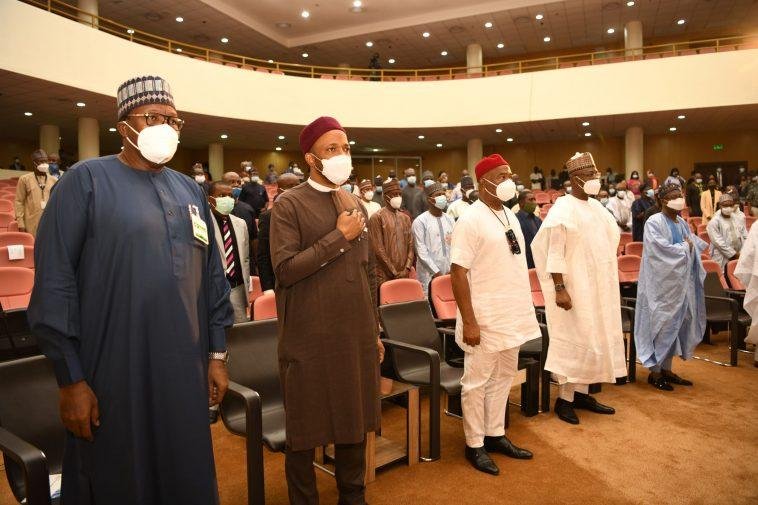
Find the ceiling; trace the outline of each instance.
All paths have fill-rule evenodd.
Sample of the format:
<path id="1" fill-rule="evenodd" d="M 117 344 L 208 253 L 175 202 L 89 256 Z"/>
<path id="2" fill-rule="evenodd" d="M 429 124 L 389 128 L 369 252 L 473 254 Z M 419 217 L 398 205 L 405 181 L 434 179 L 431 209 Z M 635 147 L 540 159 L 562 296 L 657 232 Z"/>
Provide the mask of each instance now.
<path id="1" fill-rule="evenodd" d="M 462 3 L 458 0 L 362 0 L 364 12 L 351 13 L 352 0 L 285 2 L 272 0 L 99 0 L 99 15 L 147 32 L 187 43 L 261 59 L 328 66 L 343 64 L 365 68 L 374 52 L 379 52 L 384 68 L 421 68 L 465 65 L 466 45 L 473 43 L 482 44 L 485 63 L 551 53 L 609 49 L 623 46 L 623 26 L 628 20 L 641 20 L 646 43 L 674 40 L 689 40 L 758 33 L 758 0 L 636 0 L 635 5 L 628 8 L 626 0 L 569 0 L 557 2 L 537 2 L 530 0 L 517 0 Z M 307 21 L 299 15 L 305 7 L 311 13 Z M 683 26 L 676 23 L 679 18 L 687 20 Z M 286 23 L 290 26 L 282 29 L 276 23 Z M 607 34 L 607 28 L 615 28 L 615 34 Z M 545 36 L 551 36 L 549 44 L 542 41 Z M 221 37 L 229 38 L 229 43 L 221 43 Z M 182 23 L 174 21 L 177 16 L 184 18 Z M 538 14 L 545 16 L 541 21 L 534 18 Z M 305 51 L 310 56 L 306 59 L 301 56 Z M 426 30 L 428 38 L 421 37 Z"/>
<path id="2" fill-rule="evenodd" d="M 584 139 L 584 132 L 590 132 L 594 138 L 622 137 L 629 126 L 641 126 L 647 134 L 671 134 L 710 131 L 740 131 L 755 130 L 758 105 L 711 108 L 608 116 L 575 118 L 499 125 L 447 128 L 405 129 L 353 128 L 347 134 L 357 143 L 352 147 L 356 154 L 390 153 L 420 154 L 437 149 L 436 144 L 441 143 L 444 149 L 465 148 L 469 138 L 481 138 L 484 145 L 509 145 L 506 139 L 511 136 L 515 143 Z M 59 125 L 64 146 L 76 146 L 78 117 L 93 117 L 99 119 L 101 130 L 101 153 L 116 152 L 120 146 L 118 134 L 107 131 L 116 123 L 114 98 L 0 70 L 0 137 L 32 141 L 37 139 L 40 124 Z M 220 142 L 230 148 L 272 150 L 278 145 L 285 150 L 298 150 L 297 139 L 302 125 L 283 125 L 206 116 L 198 114 L 182 114 L 187 123 L 181 134 L 182 146 L 193 149 L 206 149 L 209 143 Z M 677 126 L 677 133 L 669 133 L 670 126 Z M 682 113 L 687 116 L 682 121 L 676 118 Z M 82 108 L 75 106 L 80 101 L 87 105 Z M 220 134 L 227 134 L 229 139 L 221 140 Z M 32 116 L 26 117 L 23 112 L 33 112 Z M 581 124 L 585 121 L 591 123 L 587 128 Z M 281 135 L 285 136 L 284 141 L 277 138 Z"/>

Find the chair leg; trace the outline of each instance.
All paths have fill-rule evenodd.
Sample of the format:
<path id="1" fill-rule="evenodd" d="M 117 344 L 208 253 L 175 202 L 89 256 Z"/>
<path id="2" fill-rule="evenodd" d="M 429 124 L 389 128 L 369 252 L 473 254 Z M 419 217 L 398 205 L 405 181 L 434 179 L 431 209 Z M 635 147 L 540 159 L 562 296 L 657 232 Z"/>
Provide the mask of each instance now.
<path id="1" fill-rule="evenodd" d="M 628 373 L 628 381 L 631 383 L 636 382 L 636 359 L 637 361 L 636 344 L 633 337 L 634 336 L 630 336 L 629 352 Z"/>
<path id="2" fill-rule="evenodd" d="M 536 361 L 526 367 L 526 380 L 521 386 L 521 410 L 523 414 L 528 417 L 537 415 L 539 411 L 539 394 L 540 372 L 539 362 Z"/>
<path id="3" fill-rule="evenodd" d="M 550 412 L 550 395 L 551 373 L 543 369 L 542 368 L 541 375 L 541 408 L 542 412 Z"/>
<path id="4" fill-rule="evenodd" d="M 710 323 L 706 324 L 705 334 L 704 334 L 702 342 L 710 345 L 712 344 L 710 336 L 711 336 L 711 332 Z"/>

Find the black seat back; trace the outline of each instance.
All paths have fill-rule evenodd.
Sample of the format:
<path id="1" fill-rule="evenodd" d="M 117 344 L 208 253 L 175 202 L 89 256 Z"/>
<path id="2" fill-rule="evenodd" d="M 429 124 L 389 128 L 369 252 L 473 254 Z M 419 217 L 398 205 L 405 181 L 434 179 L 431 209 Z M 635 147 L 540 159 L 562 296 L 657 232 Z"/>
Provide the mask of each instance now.
<path id="1" fill-rule="evenodd" d="M 415 301 L 383 305 L 379 307 L 380 318 L 386 336 L 390 339 L 434 350 L 444 357 L 441 339 L 433 318 L 429 304 L 426 300 Z M 395 372 L 402 378 L 404 373 L 428 367 L 428 359 L 415 353 L 401 352 L 394 354 L 394 360 Z"/>
<path id="2" fill-rule="evenodd" d="M 51 362 L 43 355 L 0 363 L 0 426 L 42 451 L 46 456 L 48 468 L 51 474 L 61 473 L 65 436 L 65 429 L 60 419 L 59 406 L 59 390 Z M 5 468 L 10 486 L 14 494 L 19 501 L 25 498 L 24 476 L 20 467 L 8 457 L 4 456 Z"/>
<path id="3" fill-rule="evenodd" d="M 227 348 L 229 355 L 228 369 L 230 380 L 256 391 L 261 396 L 262 408 L 264 412 L 271 408 L 281 407 L 283 403 L 283 396 L 281 390 L 278 359 L 278 329 L 276 320 L 263 320 L 234 325 L 227 335 Z"/>

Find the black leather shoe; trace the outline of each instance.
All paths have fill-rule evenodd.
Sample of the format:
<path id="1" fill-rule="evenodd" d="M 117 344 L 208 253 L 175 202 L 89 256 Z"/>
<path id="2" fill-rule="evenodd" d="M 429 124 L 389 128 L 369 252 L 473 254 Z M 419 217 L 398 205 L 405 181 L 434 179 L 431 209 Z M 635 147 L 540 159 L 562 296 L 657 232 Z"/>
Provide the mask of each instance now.
<path id="1" fill-rule="evenodd" d="M 615 414 L 615 409 L 609 406 L 600 403 L 593 397 L 587 394 L 579 393 L 575 393 L 575 396 L 573 404 L 574 408 L 584 409 L 595 413 L 609 415 Z"/>
<path id="2" fill-rule="evenodd" d="M 218 420 L 219 413 L 219 409 L 218 408 L 214 409 L 209 409 L 209 418 L 210 424 L 215 424 Z"/>
<path id="3" fill-rule="evenodd" d="M 653 374 L 648 374 L 648 383 L 657 389 L 665 391 L 673 391 L 674 388 L 667 382 L 665 378 L 661 375 L 654 377 Z"/>
<path id="4" fill-rule="evenodd" d="M 496 452 L 515 459 L 532 459 L 533 455 L 530 451 L 516 446 L 505 436 L 493 437 L 485 436 L 484 441 L 484 448 L 489 452 Z"/>
<path id="5" fill-rule="evenodd" d="M 559 397 L 556 400 L 554 410 L 560 419 L 568 423 L 576 425 L 580 422 L 574 410 L 573 402 L 569 402 Z"/>
<path id="6" fill-rule="evenodd" d="M 674 384 L 684 386 L 692 386 L 694 383 L 686 379 L 684 379 L 670 371 L 663 371 L 662 377 L 666 382 L 670 384 Z"/>
<path id="7" fill-rule="evenodd" d="M 465 458 L 471 463 L 473 467 L 482 472 L 494 475 L 499 475 L 499 469 L 487 452 L 484 447 L 477 448 L 473 448 L 466 446 L 465 451 Z"/>

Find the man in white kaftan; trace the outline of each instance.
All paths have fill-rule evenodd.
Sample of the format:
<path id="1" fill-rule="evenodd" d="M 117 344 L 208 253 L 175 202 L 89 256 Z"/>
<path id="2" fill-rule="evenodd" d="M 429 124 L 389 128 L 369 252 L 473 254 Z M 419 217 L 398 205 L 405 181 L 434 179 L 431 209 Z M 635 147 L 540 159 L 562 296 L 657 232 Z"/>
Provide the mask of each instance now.
<path id="1" fill-rule="evenodd" d="M 743 305 L 744 309 L 751 317 L 753 322 L 745 342 L 754 344 L 756 346 L 755 353 L 755 366 L 758 367 L 758 324 L 754 322 L 758 316 L 758 225 L 753 225 L 749 233 L 734 273 L 746 288 L 746 292 Z"/>

